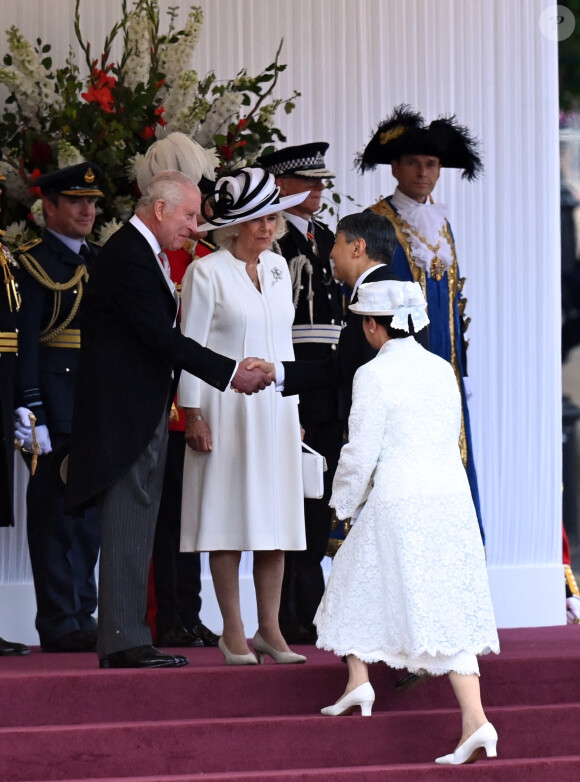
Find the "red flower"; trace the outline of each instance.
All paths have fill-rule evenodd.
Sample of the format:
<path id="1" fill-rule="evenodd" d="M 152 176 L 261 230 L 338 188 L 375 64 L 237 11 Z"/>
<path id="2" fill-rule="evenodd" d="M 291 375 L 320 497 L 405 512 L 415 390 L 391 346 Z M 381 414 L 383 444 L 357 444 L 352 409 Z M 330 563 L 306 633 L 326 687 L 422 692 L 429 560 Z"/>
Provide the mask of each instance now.
<path id="1" fill-rule="evenodd" d="M 33 142 L 31 149 L 31 161 L 35 167 L 43 167 L 53 159 L 53 154 L 49 145 L 43 142 L 37 140 Z M 40 171 L 36 174 L 40 176 Z"/>
<path id="2" fill-rule="evenodd" d="M 147 139 L 151 138 L 155 136 L 155 126 L 146 126 L 139 134 L 143 139 Z"/>
<path id="3" fill-rule="evenodd" d="M 95 70 L 93 73 L 93 80 L 89 88 L 87 93 L 81 93 L 81 97 L 88 102 L 96 102 L 102 110 L 108 113 L 114 112 L 114 101 L 111 91 L 116 85 L 116 81 L 114 77 L 107 76 L 106 72 L 102 70 Z"/>

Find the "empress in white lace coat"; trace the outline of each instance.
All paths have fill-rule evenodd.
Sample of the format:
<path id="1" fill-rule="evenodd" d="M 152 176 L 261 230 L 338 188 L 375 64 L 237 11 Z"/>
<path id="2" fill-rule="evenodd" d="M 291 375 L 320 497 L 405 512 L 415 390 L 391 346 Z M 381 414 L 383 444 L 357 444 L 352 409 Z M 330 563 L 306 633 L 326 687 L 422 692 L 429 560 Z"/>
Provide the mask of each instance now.
<path id="1" fill-rule="evenodd" d="M 349 421 L 349 442 L 342 451 L 330 502 L 341 519 L 359 515 L 334 560 L 326 590 L 315 618 L 318 634 L 318 646 L 340 655 L 353 654 L 367 662 L 383 661 L 394 667 L 439 674 L 455 670 L 461 673 L 479 673 L 475 654 L 500 651 L 480 534 L 458 445 L 460 429 L 460 398 L 456 379 L 449 363 L 423 349 L 412 337 L 387 341 L 376 357 L 358 370 L 354 380 L 354 398 Z"/>

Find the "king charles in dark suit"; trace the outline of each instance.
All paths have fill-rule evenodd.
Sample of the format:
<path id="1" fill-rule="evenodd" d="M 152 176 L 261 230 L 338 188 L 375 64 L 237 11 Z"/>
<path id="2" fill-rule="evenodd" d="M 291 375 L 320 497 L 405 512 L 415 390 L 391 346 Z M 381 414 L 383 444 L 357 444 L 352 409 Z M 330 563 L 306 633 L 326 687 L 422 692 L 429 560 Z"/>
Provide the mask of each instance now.
<path id="1" fill-rule="evenodd" d="M 182 368 L 222 391 L 230 385 L 247 394 L 265 387 L 271 381 L 261 372 L 247 370 L 247 360 L 236 366 L 236 360 L 217 354 L 182 335 L 176 322 L 178 299 L 161 250 L 180 248 L 197 227 L 196 218 L 201 206 L 198 187 L 182 173 L 168 170 L 155 176 L 137 207 L 136 215 L 106 242 L 97 259 L 87 291 L 83 316 L 83 334 L 68 472 L 67 503 L 72 512 L 96 501 L 100 513 L 102 540 L 99 588 L 99 632 L 98 651 L 101 667 L 173 667 L 186 664 L 188 658 L 164 654 L 151 645 L 151 633 L 146 621 L 148 567 L 150 562 L 163 477 L 168 427 L 168 414 L 178 373 Z"/>

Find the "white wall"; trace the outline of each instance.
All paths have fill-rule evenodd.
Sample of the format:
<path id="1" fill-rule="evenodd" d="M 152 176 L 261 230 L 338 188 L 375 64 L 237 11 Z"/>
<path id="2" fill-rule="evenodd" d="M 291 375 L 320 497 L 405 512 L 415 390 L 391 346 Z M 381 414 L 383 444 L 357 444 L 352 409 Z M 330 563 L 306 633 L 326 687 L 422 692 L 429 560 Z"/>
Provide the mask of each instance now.
<path id="1" fill-rule="evenodd" d="M 444 171 L 435 192 L 436 199 L 448 203 L 471 315 L 469 365 L 473 394 L 471 414 L 493 595 L 499 626 L 547 625 L 565 622 L 561 557 L 561 422 L 557 46 L 542 35 L 537 22 L 547 0 L 323 0 L 199 0 L 206 18 L 194 65 L 201 74 L 212 68 L 221 76 L 230 76 L 245 66 L 253 73 L 270 64 L 280 39 L 284 37 L 282 61 L 289 64 L 277 88 L 281 96 L 298 89 L 303 93 L 292 116 L 278 118 L 290 144 L 326 139 L 331 144 L 326 163 L 337 173 L 337 189 L 354 197 L 356 205 L 367 206 L 394 188 L 388 168 L 360 176 L 353 169 L 353 158 L 394 105 L 407 101 L 429 120 L 442 113 L 456 113 L 482 140 L 486 173 L 478 183 L 465 184 L 454 171 Z M 17 25 L 27 36 L 52 42 L 55 62 L 74 41 L 71 0 L 3 0 L 2 26 Z M 0 586 L 30 580 L 22 557 L 24 521 L 19 519 L 20 531 L 0 531 Z M 80 20 L 96 54 L 120 10 L 119 0 L 84 1 Z M 13 610 L 0 602 L 0 630 L 6 635 Z M 343 214 L 359 208 L 343 200 Z M 174 3 L 160 0 L 162 9 Z M 0 57 L 6 41 L 0 40 Z"/>

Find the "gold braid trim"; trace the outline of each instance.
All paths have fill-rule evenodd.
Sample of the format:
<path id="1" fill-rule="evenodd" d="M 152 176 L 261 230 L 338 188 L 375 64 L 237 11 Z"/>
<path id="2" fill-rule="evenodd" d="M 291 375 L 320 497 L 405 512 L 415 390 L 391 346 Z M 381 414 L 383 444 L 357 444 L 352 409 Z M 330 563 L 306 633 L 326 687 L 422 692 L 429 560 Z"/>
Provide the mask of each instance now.
<path id="1" fill-rule="evenodd" d="M 572 594 L 580 598 L 580 591 L 573 572 L 569 565 L 564 565 L 565 576 L 566 582 Z"/>
<path id="2" fill-rule="evenodd" d="M 74 275 L 65 283 L 56 283 L 47 275 L 45 270 L 34 257 L 26 253 L 20 253 L 19 259 L 26 270 L 40 285 L 54 293 L 53 310 L 50 322 L 40 334 L 39 342 L 44 343 L 49 341 L 67 328 L 77 314 L 82 298 L 84 290 L 84 285 L 88 280 L 88 269 L 83 263 L 79 265 Z M 77 287 L 76 297 L 69 314 L 57 327 L 55 324 L 60 314 L 62 292 L 70 290 Z"/>
<path id="3" fill-rule="evenodd" d="M 406 255 L 414 281 L 419 282 L 427 301 L 426 284 L 426 272 L 415 264 L 410 252 L 410 244 L 404 230 L 408 225 L 398 214 L 385 198 L 369 208 L 374 212 L 387 218 L 395 228 L 397 239 Z M 459 389 L 461 393 L 462 386 L 457 357 L 456 344 L 455 323 L 453 306 L 457 292 L 458 280 L 458 267 L 455 247 L 447 221 L 444 227 L 444 235 L 451 247 L 453 258 L 453 263 L 447 270 L 449 294 L 449 320 L 451 347 L 451 364 L 455 373 Z M 461 394 L 462 405 L 461 425 L 459 443 L 463 463 L 466 467 L 468 458 L 464 416 L 463 411 L 463 394 Z"/>

